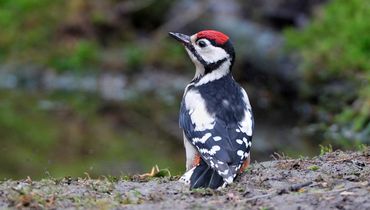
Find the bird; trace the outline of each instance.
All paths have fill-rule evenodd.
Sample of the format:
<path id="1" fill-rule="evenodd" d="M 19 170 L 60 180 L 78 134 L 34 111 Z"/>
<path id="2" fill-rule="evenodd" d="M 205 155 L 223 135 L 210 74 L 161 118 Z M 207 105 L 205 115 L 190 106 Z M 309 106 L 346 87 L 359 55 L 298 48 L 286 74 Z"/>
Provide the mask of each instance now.
<path id="1" fill-rule="evenodd" d="M 181 176 L 180 181 L 190 186 L 190 189 L 201 188 L 219 189 L 231 184 L 235 179 L 250 164 L 250 153 L 254 124 L 254 120 L 252 110 L 247 93 L 235 80 L 232 75 L 232 69 L 235 58 L 235 53 L 234 48 L 228 36 L 221 32 L 214 30 L 203 30 L 190 36 L 181 33 L 169 32 L 170 36 L 183 44 L 188 55 L 195 66 L 195 76 L 185 88 L 180 107 L 179 118 L 179 124 L 183 132 L 183 137 L 186 156 L 186 172 Z"/>

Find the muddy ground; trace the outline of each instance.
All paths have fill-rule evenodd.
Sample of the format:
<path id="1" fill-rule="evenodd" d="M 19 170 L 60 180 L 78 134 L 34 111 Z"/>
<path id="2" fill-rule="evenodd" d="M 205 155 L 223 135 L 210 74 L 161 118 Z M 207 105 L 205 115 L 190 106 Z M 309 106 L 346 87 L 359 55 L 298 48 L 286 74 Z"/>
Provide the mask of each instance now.
<path id="1" fill-rule="evenodd" d="M 176 181 L 178 177 L 149 178 L 131 177 L 122 177 L 118 179 L 111 177 L 107 177 L 99 179 L 81 178 L 69 178 L 57 179 L 49 178 L 38 181 L 34 181 L 29 178 L 25 180 L 15 181 L 8 180 L 0 182 L 0 208 L 13 207 L 53 208 L 134 209 L 359 209 L 370 209 L 370 149 L 366 147 L 363 151 L 355 152 L 346 152 L 336 151 L 313 158 L 291 159 L 276 155 L 273 161 L 255 163 L 233 184 L 222 190 L 210 190 L 200 189 L 191 191 L 184 185 Z"/>

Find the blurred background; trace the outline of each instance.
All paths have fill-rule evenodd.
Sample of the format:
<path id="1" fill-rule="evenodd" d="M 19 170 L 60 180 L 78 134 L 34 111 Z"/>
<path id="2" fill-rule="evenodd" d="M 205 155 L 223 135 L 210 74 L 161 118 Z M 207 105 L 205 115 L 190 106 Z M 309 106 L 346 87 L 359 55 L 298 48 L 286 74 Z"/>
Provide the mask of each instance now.
<path id="1" fill-rule="evenodd" d="M 185 157 L 181 132 L 178 126 L 178 111 L 184 87 L 193 78 L 194 68 L 182 46 L 167 36 L 169 31 L 192 34 L 204 29 L 214 29 L 222 31 L 230 36 L 236 50 L 237 59 L 233 71 L 235 77 L 248 91 L 255 115 L 256 123 L 252 155 L 252 161 L 268 160 L 275 151 L 294 157 L 319 155 L 321 145 L 331 145 L 335 148 L 354 149 L 370 143 L 370 0 L 226 0 L 160 0 L 69 0 L 0 0 L 0 179 L 6 178 L 84 176 L 85 171 L 93 177 L 104 175 L 121 175 L 148 172 L 155 163 L 161 168 L 169 168 L 173 175 L 183 173 Z"/>

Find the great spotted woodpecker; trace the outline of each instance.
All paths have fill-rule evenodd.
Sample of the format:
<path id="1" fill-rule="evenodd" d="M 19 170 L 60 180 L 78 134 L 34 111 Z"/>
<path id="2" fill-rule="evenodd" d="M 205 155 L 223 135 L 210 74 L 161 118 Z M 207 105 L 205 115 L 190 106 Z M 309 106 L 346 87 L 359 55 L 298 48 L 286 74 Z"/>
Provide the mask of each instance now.
<path id="1" fill-rule="evenodd" d="M 234 49 L 230 41 L 228 36 L 220 32 L 212 30 L 205 30 L 190 36 L 178 33 L 168 33 L 174 38 L 183 44 L 188 54 L 196 68 L 195 76 L 185 89 L 181 104 L 179 120 L 180 127 L 183 129 L 184 143 L 186 151 L 186 172 L 179 180 L 190 185 L 190 189 L 197 188 L 208 188 L 217 189 L 233 182 L 236 176 L 248 166 L 250 161 L 250 151 L 254 124 L 252 112 L 247 93 L 234 79 L 231 72 L 235 57 Z"/>

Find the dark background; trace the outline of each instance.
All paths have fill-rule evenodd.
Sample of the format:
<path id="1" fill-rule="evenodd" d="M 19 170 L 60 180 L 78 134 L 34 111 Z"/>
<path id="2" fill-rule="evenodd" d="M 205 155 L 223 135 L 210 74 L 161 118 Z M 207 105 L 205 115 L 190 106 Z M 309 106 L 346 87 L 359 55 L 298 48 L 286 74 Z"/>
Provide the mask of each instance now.
<path id="1" fill-rule="evenodd" d="M 328 148 L 357 149 L 370 142 L 370 20 L 370 0 L 277 0 L 273 1 L 261 0 L 202 1 L 190 0 L 140 0 L 75 0 L 71 1 L 57 0 L 0 0 L 0 178 L 84 176 L 85 171 L 93 177 L 147 172 L 156 164 L 161 168 L 169 168 L 173 175 L 184 171 L 185 156 L 177 120 L 179 105 L 184 87 L 193 78 L 194 68 L 183 47 L 167 36 L 169 31 L 185 33 L 190 35 L 205 29 L 217 29 L 230 36 L 236 50 L 236 64 L 233 71 L 235 77 L 248 91 L 255 115 L 256 123 L 254 140 L 252 148 L 252 161 L 268 160 L 275 151 L 294 157 L 320 154 L 320 144 Z"/>

